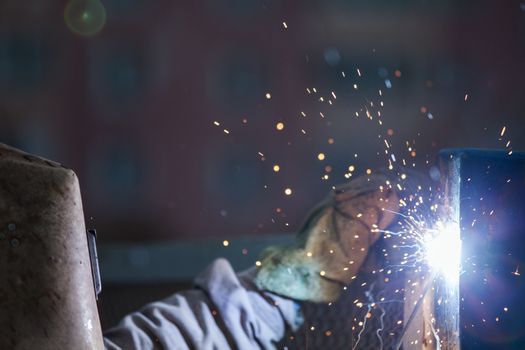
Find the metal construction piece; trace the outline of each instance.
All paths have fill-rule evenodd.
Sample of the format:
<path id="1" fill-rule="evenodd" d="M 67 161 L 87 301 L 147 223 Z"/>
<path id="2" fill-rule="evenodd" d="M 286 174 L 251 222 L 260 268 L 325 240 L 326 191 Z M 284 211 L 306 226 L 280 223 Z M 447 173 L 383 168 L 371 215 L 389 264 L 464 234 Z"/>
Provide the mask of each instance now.
<path id="1" fill-rule="evenodd" d="M 93 286 L 93 279 L 78 181 L 74 172 L 55 163 L 0 144 L 0 349 L 103 349 L 102 336 Z"/>
<path id="2" fill-rule="evenodd" d="M 525 153 L 514 152 L 510 155 L 505 151 L 466 149 L 453 149 L 440 152 L 439 161 L 444 199 L 442 215 L 452 223 L 458 223 L 458 231 L 461 237 L 461 265 L 458 283 L 454 284 L 439 277 L 431 276 L 433 285 L 427 294 L 422 287 L 407 298 L 405 305 L 405 321 L 411 317 L 415 320 L 409 325 L 403 345 L 403 349 L 460 349 L 464 350 L 513 349 L 525 349 L 525 280 L 519 271 L 525 264 Z M 421 306 L 413 316 L 414 306 L 422 298 Z"/>
<path id="3" fill-rule="evenodd" d="M 441 175 L 440 189 L 442 196 L 442 203 L 437 214 L 441 222 L 446 223 L 438 239 L 432 241 L 428 244 L 441 244 L 435 252 L 441 256 L 434 256 L 433 259 L 439 259 L 446 266 L 448 271 L 434 271 L 430 270 L 414 271 L 408 274 L 407 282 L 405 288 L 405 326 L 403 336 L 396 350 L 402 348 L 406 350 L 460 350 L 460 327 L 459 323 L 460 311 L 460 295 L 459 291 L 461 250 L 460 225 L 460 212 L 461 164 L 460 159 L 441 152 L 438 163 Z M 443 256 L 450 252 L 455 252 L 454 256 Z M 451 257 L 454 265 L 450 265 Z"/>
<path id="4" fill-rule="evenodd" d="M 462 350 L 515 349 L 525 349 L 525 280 L 519 271 L 525 260 L 525 153 L 513 152 L 510 156 L 506 151 L 468 150 L 451 150 L 442 152 L 442 157 L 458 159 L 460 166 L 460 203 L 462 250 L 462 272 L 460 280 L 460 335 Z"/>
<path id="5" fill-rule="evenodd" d="M 433 312 L 433 320 L 431 320 L 431 334 L 434 336 L 437 349 L 448 350 L 458 350 L 460 347 L 460 341 L 459 337 L 460 331 L 459 321 L 460 317 L 460 294 L 459 290 L 460 278 L 460 261 L 456 261 L 457 266 L 453 270 L 456 276 L 438 276 L 434 277 L 433 299 L 430 301 Z M 451 249 L 461 249 L 461 246 L 457 246 L 461 241 L 460 233 L 461 213 L 462 208 L 461 205 L 461 159 L 457 157 L 451 156 L 447 153 L 441 152 L 440 155 L 439 165 L 441 174 L 441 182 L 444 198 L 444 202 L 440 213 L 441 219 L 449 223 L 453 230 L 454 237 L 450 238 Z M 446 261 L 450 257 L 444 256 L 440 257 Z M 461 255 L 460 250 L 457 255 Z"/>

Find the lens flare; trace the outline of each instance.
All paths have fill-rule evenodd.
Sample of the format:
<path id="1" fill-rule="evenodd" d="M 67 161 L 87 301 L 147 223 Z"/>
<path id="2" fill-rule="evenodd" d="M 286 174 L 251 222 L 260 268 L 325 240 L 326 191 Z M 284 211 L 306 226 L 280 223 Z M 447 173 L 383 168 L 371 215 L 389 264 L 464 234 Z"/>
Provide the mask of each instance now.
<path id="1" fill-rule="evenodd" d="M 70 30 L 77 34 L 84 36 L 92 36 L 100 32 L 106 23 L 106 12 L 104 7 L 100 0 L 71 0 L 66 5 L 64 13 L 64 19 Z"/>

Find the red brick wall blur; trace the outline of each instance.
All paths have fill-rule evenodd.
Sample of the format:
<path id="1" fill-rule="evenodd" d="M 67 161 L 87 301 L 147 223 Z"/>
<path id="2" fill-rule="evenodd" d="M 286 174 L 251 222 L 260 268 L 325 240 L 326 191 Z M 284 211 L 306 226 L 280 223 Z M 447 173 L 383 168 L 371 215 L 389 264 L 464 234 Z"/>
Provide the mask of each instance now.
<path id="1" fill-rule="evenodd" d="M 221 1 L 103 1 L 107 11 L 107 23 L 101 33 L 89 39 L 73 34 L 63 22 L 64 1 L 8 1 L 0 4 L 0 140 L 60 161 L 76 170 L 82 183 L 88 225 L 98 227 L 102 240 L 185 239 L 271 233 L 296 230 L 311 207 L 335 184 L 345 181 L 348 165 L 356 166 L 355 174 L 386 165 L 382 138 L 391 129 L 392 150 L 416 163 L 419 170 L 427 171 L 426 160 L 432 161 L 437 150 L 443 147 L 505 147 L 498 137 L 503 124 L 515 150 L 524 149 L 523 69 L 525 40 L 525 5 L 519 1 L 340 1 L 225 0 Z M 364 106 L 382 101 L 382 126 L 365 118 Z M 406 141 L 418 152 L 414 160 L 407 154 Z M 284 195 L 284 188 L 292 188 L 292 196 Z M 275 129 L 278 122 L 285 124 L 282 131 Z M 318 160 L 318 153 L 326 154 L 323 161 Z M 280 166 L 280 172 L 272 171 L 275 164 Z"/>

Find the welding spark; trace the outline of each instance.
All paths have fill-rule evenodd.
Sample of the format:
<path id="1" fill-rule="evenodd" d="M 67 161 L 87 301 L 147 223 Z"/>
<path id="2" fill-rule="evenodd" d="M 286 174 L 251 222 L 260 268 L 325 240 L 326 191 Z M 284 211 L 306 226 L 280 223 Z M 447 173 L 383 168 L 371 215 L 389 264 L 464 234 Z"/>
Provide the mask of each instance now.
<path id="1" fill-rule="evenodd" d="M 401 238 L 401 244 L 393 246 L 405 250 L 403 261 L 400 263 L 405 266 L 410 266 L 420 271 L 421 267 L 425 266 L 430 275 L 422 292 L 405 326 L 395 349 L 400 349 L 408 328 L 421 308 L 425 296 L 436 284 L 437 278 L 452 290 L 458 286 L 461 264 L 461 244 L 459 223 L 439 216 L 436 212 L 432 213 L 437 217 L 423 217 L 420 210 L 417 214 L 415 209 L 408 214 L 395 213 L 402 218 L 400 223 L 401 229 L 397 231 L 384 231 L 386 238 L 396 236 Z M 431 324 L 433 337 L 439 350 L 440 348 L 439 330 L 433 329 L 435 325 Z"/>
<path id="2" fill-rule="evenodd" d="M 412 214 L 408 215 L 397 212 L 391 212 L 402 218 L 401 227 L 400 231 L 382 230 L 377 230 L 387 237 L 397 236 L 402 239 L 401 244 L 397 244 L 392 247 L 407 250 L 404 260 L 401 264 L 415 267 L 419 265 L 426 264 L 437 277 L 440 276 L 450 283 L 454 283 L 458 281 L 460 272 L 461 250 L 461 244 L 459 224 L 454 222 L 450 222 L 445 220 L 437 220 L 418 218 Z"/>
<path id="3" fill-rule="evenodd" d="M 461 244 L 459 225 L 454 223 L 444 223 L 439 220 L 436 226 L 428 236 L 425 242 L 425 248 L 426 258 L 428 265 L 452 284 L 458 280 L 460 272 Z"/>
<path id="4" fill-rule="evenodd" d="M 380 326 L 376 331 L 376 336 L 378 337 L 380 344 L 380 350 L 382 350 L 384 346 L 383 340 L 381 334 L 379 334 L 383 331 L 384 327 L 384 317 L 386 314 L 386 312 L 384 308 L 380 306 L 379 307 L 381 310 L 380 322 Z"/>
<path id="5" fill-rule="evenodd" d="M 362 327 L 359 333 L 358 334 L 356 342 L 352 348 L 352 350 L 356 349 L 361 339 L 362 334 L 364 333 L 369 315 L 371 313 L 374 302 L 372 291 L 374 287 L 374 283 L 372 283 L 369 289 L 365 292 L 365 296 L 366 296 L 369 302 L 367 305 L 367 313 L 366 313 L 362 322 Z M 382 345 L 382 340 L 381 343 Z"/>

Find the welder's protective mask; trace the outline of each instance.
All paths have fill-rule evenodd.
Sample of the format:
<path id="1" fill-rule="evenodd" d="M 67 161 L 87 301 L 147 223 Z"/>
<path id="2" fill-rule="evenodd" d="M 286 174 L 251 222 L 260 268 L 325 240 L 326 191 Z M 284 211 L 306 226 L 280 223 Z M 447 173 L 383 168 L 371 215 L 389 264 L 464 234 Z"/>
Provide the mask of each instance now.
<path id="1" fill-rule="evenodd" d="M 336 188 L 312 213 L 299 233 L 293 246 L 285 247 L 272 247 L 265 251 L 255 281 L 258 287 L 293 299 L 320 302 L 328 302 L 337 300 L 343 284 L 350 284 L 357 274 L 367 255 L 370 248 L 381 236 L 381 231 L 391 224 L 398 209 L 399 197 L 388 185 L 387 177 L 380 175 L 371 175 L 357 178 L 345 185 Z"/>
<path id="2" fill-rule="evenodd" d="M 70 349 L 86 350 L 103 349 L 103 342 L 97 307 L 92 267 L 87 238 L 79 184 L 74 172 L 57 163 L 28 154 L 0 143 L 0 330 L 0 349 L 37 349 L 41 350 Z"/>

